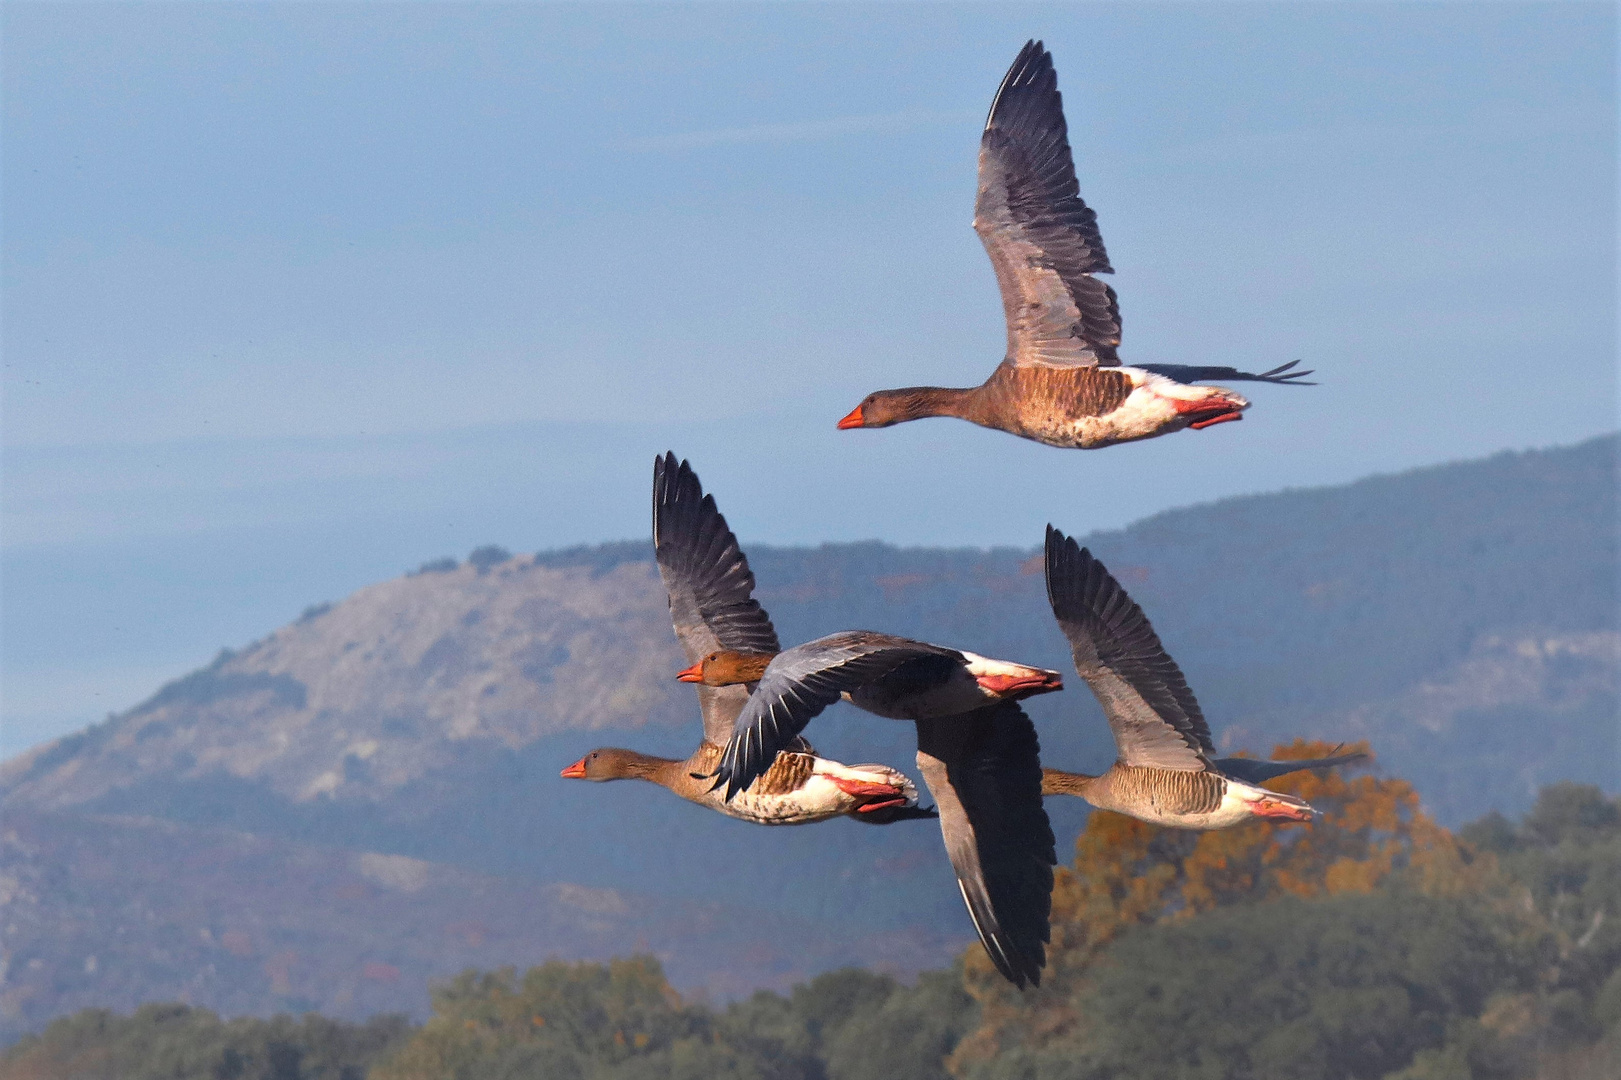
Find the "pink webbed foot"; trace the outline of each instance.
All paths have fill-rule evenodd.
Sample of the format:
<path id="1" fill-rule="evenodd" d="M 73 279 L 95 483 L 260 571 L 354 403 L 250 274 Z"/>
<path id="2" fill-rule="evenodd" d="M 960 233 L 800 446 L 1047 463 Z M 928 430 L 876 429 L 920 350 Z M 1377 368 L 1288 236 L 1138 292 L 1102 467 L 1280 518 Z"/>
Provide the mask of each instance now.
<path id="1" fill-rule="evenodd" d="M 894 797 L 898 792 L 894 786 L 835 777 L 828 778 L 841 790 L 850 795 L 860 797 Z"/>
<path id="2" fill-rule="evenodd" d="M 1243 420 L 1242 413 L 1237 411 L 1228 411 L 1221 414 L 1194 422 L 1189 426 L 1193 430 L 1201 430 L 1220 423 Z"/>
<path id="3" fill-rule="evenodd" d="M 866 813 L 887 808 L 903 806 L 906 804 L 906 800 L 903 796 L 902 798 L 894 798 L 884 801 L 868 803 L 861 805 L 857 808 L 857 812 Z"/>

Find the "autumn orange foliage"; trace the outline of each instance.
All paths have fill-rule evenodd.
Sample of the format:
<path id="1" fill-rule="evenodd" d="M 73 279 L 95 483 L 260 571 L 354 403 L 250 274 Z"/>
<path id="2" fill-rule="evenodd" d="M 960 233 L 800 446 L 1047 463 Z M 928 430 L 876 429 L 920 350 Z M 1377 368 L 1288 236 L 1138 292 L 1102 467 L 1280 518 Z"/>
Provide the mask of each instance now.
<path id="1" fill-rule="evenodd" d="M 1059 868 L 1053 896 L 1052 941 L 1042 987 L 1021 993 L 999 979 L 979 945 L 969 951 L 965 973 L 967 990 L 982 1004 L 982 1026 L 960 1043 L 949 1063 L 956 1076 L 1014 1041 L 1041 1043 L 1060 1035 L 1077 1019 L 1069 1002 L 1096 954 L 1129 927 L 1185 918 L 1221 906 L 1290 896 L 1305 897 L 1372 891 L 1394 873 L 1407 871 L 1422 890 L 1440 895 L 1468 887 L 1476 875 L 1469 853 L 1420 809 L 1417 793 L 1407 781 L 1364 775 L 1348 776 L 1339 768 L 1281 776 L 1265 786 L 1304 797 L 1320 814 L 1312 823 L 1257 822 L 1225 830 L 1199 832 L 1162 828 L 1107 811 L 1094 811 L 1075 845 L 1075 863 Z M 1274 748 L 1274 759 L 1302 759 L 1327 756 L 1337 751 L 1334 744 L 1300 740 Z M 1370 751 L 1365 743 L 1340 749 Z"/>

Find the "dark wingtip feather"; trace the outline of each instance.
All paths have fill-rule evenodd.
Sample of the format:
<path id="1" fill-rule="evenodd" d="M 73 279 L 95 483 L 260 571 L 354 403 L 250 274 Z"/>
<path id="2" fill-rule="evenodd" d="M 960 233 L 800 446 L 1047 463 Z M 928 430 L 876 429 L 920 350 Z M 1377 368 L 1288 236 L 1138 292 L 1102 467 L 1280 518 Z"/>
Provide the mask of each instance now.
<path id="1" fill-rule="evenodd" d="M 997 116 L 998 107 L 1008 89 L 1032 83 L 1044 73 L 1053 69 L 1050 55 L 1041 40 L 1029 38 L 1008 69 L 991 103 L 983 129 L 989 130 Z"/>
<path id="2" fill-rule="evenodd" d="M 1077 542 L 1049 524 L 1046 536 L 1046 583 L 1050 606 L 1061 620 L 1073 613 L 1088 580 L 1094 567 L 1102 568 L 1088 550 L 1079 546 Z"/>

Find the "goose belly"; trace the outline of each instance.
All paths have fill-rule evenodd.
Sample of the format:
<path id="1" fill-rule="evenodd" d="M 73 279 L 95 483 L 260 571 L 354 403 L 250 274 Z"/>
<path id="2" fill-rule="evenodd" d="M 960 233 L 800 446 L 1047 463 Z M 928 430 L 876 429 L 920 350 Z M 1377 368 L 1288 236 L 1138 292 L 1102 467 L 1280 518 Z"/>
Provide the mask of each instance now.
<path id="1" fill-rule="evenodd" d="M 1229 790 L 1215 810 L 1207 811 L 1180 810 L 1172 806 L 1156 806 L 1152 804 L 1126 811 L 1141 820 L 1162 826 L 1194 830 L 1211 830 L 1227 828 L 1249 821 L 1254 815 L 1246 803 Z"/>
<path id="2" fill-rule="evenodd" d="M 1212 774 L 1183 774 L 1211 779 L 1222 786 L 1218 799 L 1189 798 L 1187 793 L 1172 791 L 1147 792 L 1137 798 L 1120 799 L 1116 805 L 1096 804 L 1156 825 L 1193 830 L 1215 830 L 1236 826 L 1259 816 L 1253 804 L 1270 796 L 1277 799 L 1276 793 Z"/>
<path id="3" fill-rule="evenodd" d="M 1219 829 L 1240 823 L 1253 815 L 1247 801 L 1237 789 L 1242 786 L 1218 774 L 1200 771 L 1184 771 L 1116 764 L 1085 796 L 1099 808 L 1112 810 L 1160 826 L 1199 830 Z"/>
<path id="4" fill-rule="evenodd" d="M 759 781 L 727 803 L 719 790 L 705 793 L 699 800 L 735 818 L 765 825 L 792 825 L 812 823 L 851 813 L 863 804 L 863 800 L 847 792 L 836 780 L 893 787 L 896 796 L 905 799 L 908 806 L 917 806 L 919 793 L 911 780 L 902 773 L 883 765 L 873 764 L 850 766 L 828 759 L 818 757 L 813 760 L 811 772 L 797 788 L 787 792 L 761 793 Z"/>
<path id="5" fill-rule="evenodd" d="M 848 813 L 857 805 L 857 800 L 843 791 L 824 775 L 814 775 L 801 787 L 792 792 L 764 795 L 746 791 L 738 793 L 729 802 L 723 799 L 721 791 L 707 793 L 700 801 L 732 817 L 763 825 L 792 825 L 813 823 Z"/>
<path id="6" fill-rule="evenodd" d="M 1146 384 L 1135 387 L 1123 403 L 1111 411 L 1102 415 L 1070 418 L 1061 425 L 1054 425 L 1062 442 L 1044 437 L 1040 441 L 1076 448 L 1096 448 L 1153 437 L 1187 424 L 1179 415 L 1173 403 Z"/>

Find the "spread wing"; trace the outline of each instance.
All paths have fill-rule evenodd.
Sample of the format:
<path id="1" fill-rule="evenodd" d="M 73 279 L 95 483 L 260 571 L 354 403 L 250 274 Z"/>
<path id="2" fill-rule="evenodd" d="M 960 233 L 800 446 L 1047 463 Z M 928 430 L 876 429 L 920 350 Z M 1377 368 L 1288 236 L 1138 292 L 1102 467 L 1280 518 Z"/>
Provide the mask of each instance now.
<path id="1" fill-rule="evenodd" d="M 1017 366 L 1117 366 L 1121 327 L 1116 293 L 1092 274 L 1112 272 L 1094 213 L 1080 198 L 1052 58 L 1039 41 L 1028 41 L 1006 75 L 993 102 L 982 137 L 974 226 L 993 264 L 1003 302 L 1008 333 L 1007 362 Z"/>
<path id="2" fill-rule="evenodd" d="M 1045 960 L 1056 858 L 1054 836 L 1042 804 L 1039 743 L 1032 723 L 1015 702 L 1002 702 L 957 716 L 918 722 L 918 765 L 938 807 L 943 838 L 963 897 L 981 941 L 999 972 L 1017 986 L 1038 985 Z"/>
<path id="3" fill-rule="evenodd" d="M 754 654 L 775 654 L 781 647 L 767 612 L 751 597 L 756 582 L 742 551 L 711 496 L 706 496 L 691 466 L 668 453 L 654 462 L 653 505 L 653 535 L 657 564 L 668 595 L 672 623 L 689 663 L 722 649 Z M 719 744 L 725 743 L 749 694 L 746 686 L 698 687 L 706 740 Z"/>
<path id="4" fill-rule="evenodd" d="M 1098 699 L 1110 724 L 1122 763 L 1184 771 L 1205 771 L 1214 752 L 1206 721 L 1178 666 L 1167 654 L 1145 615 L 1101 564 L 1084 549 L 1049 525 L 1046 536 L 1046 580 L 1051 607 L 1071 646 L 1076 667 Z"/>
<path id="5" fill-rule="evenodd" d="M 943 652 L 937 646 L 865 631 L 851 631 L 830 635 L 779 653 L 771 662 L 738 717 L 716 774 L 715 787 L 725 784 L 727 800 L 754 780 L 815 716 L 845 693 L 887 674 L 906 661 Z"/>

